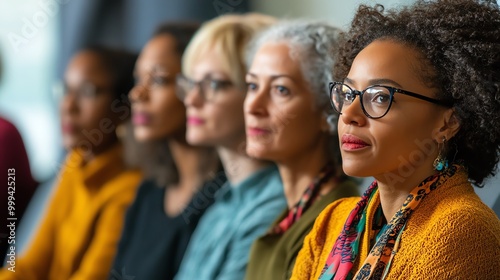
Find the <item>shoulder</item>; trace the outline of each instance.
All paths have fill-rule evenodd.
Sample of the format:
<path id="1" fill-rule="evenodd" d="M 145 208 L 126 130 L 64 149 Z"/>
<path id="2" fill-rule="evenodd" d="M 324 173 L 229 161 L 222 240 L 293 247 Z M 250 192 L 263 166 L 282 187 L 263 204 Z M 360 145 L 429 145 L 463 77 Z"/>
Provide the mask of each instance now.
<path id="1" fill-rule="evenodd" d="M 348 197 L 358 197 L 359 199 L 359 194 L 358 185 L 354 180 L 350 179 L 342 181 L 331 193 L 332 197 L 332 198 L 336 199 Z"/>
<path id="2" fill-rule="evenodd" d="M 430 216 L 427 229 L 428 234 L 435 236 L 445 244 L 449 244 L 453 243 L 460 244 L 461 242 L 470 241 L 477 245 L 486 242 L 484 245 L 491 245 L 496 244 L 500 251 L 500 221 L 496 216 L 493 211 L 480 201 L 472 200 L 466 200 L 456 199 L 458 200 L 436 208 L 434 213 Z"/>
<path id="3" fill-rule="evenodd" d="M 280 207 L 280 212 L 286 205 L 286 200 L 280 175 L 278 169 L 274 166 L 270 166 L 253 174 L 250 179 L 246 180 L 239 188 L 243 187 L 242 201 L 245 205 L 249 205 L 253 207 L 253 211 L 267 211 L 259 207 Z"/>
<path id="4" fill-rule="evenodd" d="M 9 135 L 10 133 L 19 134 L 18 130 L 17 129 L 12 123 L 1 117 L 0 118 L 0 134 L 3 138 L 5 135 Z"/>
<path id="5" fill-rule="evenodd" d="M 347 198 L 343 198 L 335 201 L 329 204 L 320 214 L 317 219 L 317 221 L 328 224 L 333 220 L 337 222 L 339 217 L 347 218 L 350 212 L 355 208 L 356 204 L 360 201 L 360 197 L 349 197 Z"/>
<path id="6" fill-rule="evenodd" d="M 486 205 L 481 200 L 474 191 L 472 186 L 466 181 L 446 187 L 441 190 L 439 188 L 432 193 L 421 202 L 418 209 L 416 209 L 409 221 L 412 226 L 422 231 L 431 230 L 442 234 L 447 231 L 468 233 L 472 233 L 477 231 L 481 231 L 485 228 L 489 228 L 489 231 L 495 231 L 500 235 L 500 221 L 493 211 Z"/>
<path id="7" fill-rule="evenodd" d="M 458 189 L 454 189 L 457 194 L 449 194 L 440 198 L 422 202 L 424 207 L 417 209 L 414 214 L 409 220 L 403 236 L 406 248 L 400 251 L 410 259 L 416 260 L 415 264 L 422 264 L 432 259 L 432 263 L 427 267 L 415 266 L 420 268 L 421 272 L 437 273 L 454 277 L 463 277 L 467 275 L 473 278 L 479 275 L 500 277 L 500 258 L 494 256 L 500 256 L 500 221 L 492 211 L 480 201 L 474 193 L 462 192 Z"/>
<path id="8" fill-rule="evenodd" d="M 355 207 L 357 203 L 360 199 L 359 197 L 351 197 L 347 198 L 343 198 L 335 201 L 328 205 L 320 214 L 317 218 L 310 234 L 320 242 L 317 244 L 321 244 L 325 242 L 327 238 L 336 238 L 340 232 L 347 218 L 350 213 Z"/>
<path id="9" fill-rule="evenodd" d="M 135 195 L 138 188 L 141 183 L 142 174 L 139 170 L 131 169 L 126 169 L 122 171 L 117 175 L 110 180 L 106 182 L 102 189 L 102 191 L 113 193 L 118 196 L 128 196 L 131 194 Z"/>
<path id="10" fill-rule="evenodd" d="M 102 204 L 116 205 L 122 207 L 128 207 L 136 197 L 138 188 L 142 177 L 141 172 L 134 170 L 124 170 L 119 174 L 112 179 L 108 181 L 99 189 L 99 193 L 96 197 L 96 200 L 102 202 Z"/>
<path id="11" fill-rule="evenodd" d="M 137 169 L 125 169 L 114 179 L 123 183 L 128 186 L 129 185 L 136 187 L 138 186 L 142 177 L 142 172 Z"/>

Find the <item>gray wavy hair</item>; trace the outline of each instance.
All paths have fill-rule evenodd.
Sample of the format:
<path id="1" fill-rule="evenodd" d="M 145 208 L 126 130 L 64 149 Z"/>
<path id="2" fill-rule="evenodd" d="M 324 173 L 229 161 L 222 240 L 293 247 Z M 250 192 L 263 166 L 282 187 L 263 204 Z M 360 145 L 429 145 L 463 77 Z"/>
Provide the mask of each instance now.
<path id="1" fill-rule="evenodd" d="M 311 91 L 315 96 L 317 106 L 322 109 L 329 115 L 331 115 L 330 103 L 328 94 L 329 88 L 329 82 L 333 81 L 332 71 L 334 66 L 336 53 L 338 49 L 338 41 L 341 30 L 327 23 L 314 21 L 294 20 L 286 20 L 274 25 L 260 34 L 249 44 L 246 57 L 247 65 L 250 65 L 256 53 L 264 44 L 271 43 L 285 42 L 289 46 L 291 56 L 300 62 L 303 75 L 308 84 Z M 328 123 L 335 122 L 335 126 L 337 121 L 330 118 Z"/>
<path id="2" fill-rule="evenodd" d="M 285 42 L 288 45 L 291 57 L 300 63 L 303 76 L 307 82 L 310 90 L 315 96 L 317 108 L 325 113 L 330 129 L 331 134 L 329 144 L 330 155 L 336 162 L 340 162 L 340 154 L 338 146 L 337 126 L 338 116 L 334 114 L 330 104 L 329 95 L 329 82 L 333 82 L 333 69 L 338 48 L 340 35 L 342 31 L 338 28 L 326 23 L 315 21 L 293 20 L 284 20 L 272 26 L 261 33 L 251 41 L 247 49 L 246 59 L 248 67 L 250 66 L 256 53 L 264 44 Z"/>

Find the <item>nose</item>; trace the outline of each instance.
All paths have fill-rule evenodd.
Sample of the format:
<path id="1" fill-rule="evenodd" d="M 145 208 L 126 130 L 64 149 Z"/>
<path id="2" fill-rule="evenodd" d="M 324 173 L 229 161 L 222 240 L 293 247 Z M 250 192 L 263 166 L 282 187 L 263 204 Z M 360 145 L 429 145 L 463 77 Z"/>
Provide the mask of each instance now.
<path id="1" fill-rule="evenodd" d="M 348 105 L 344 105 L 342 109 L 342 113 L 340 117 L 340 119 L 344 124 L 348 125 L 348 124 L 357 126 L 361 126 L 365 125 L 367 120 L 365 119 L 367 118 L 364 114 L 361 105 L 361 96 L 357 96 L 354 101 L 350 104 Z"/>
<path id="2" fill-rule="evenodd" d="M 140 84 L 136 84 L 131 90 L 129 94 L 129 98 L 131 102 L 135 102 L 144 101 L 148 99 L 149 97 L 149 90 L 147 87 L 147 86 Z"/>
<path id="3" fill-rule="evenodd" d="M 186 91 L 183 102 L 186 107 L 192 106 L 193 107 L 201 107 L 203 104 L 204 100 L 203 100 L 201 91 L 200 86 L 195 86 L 188 91 Z"/>
<path id="4" fill-rule="evenodd" d="M 268 96 L 266 93 L 266 87 L 262 87 L 261 89 L 251 92 L 248 92 L 245 99 L 244 106 L 244 110 L 245 114 L 253 115 L 258 116 L 263 116 L 267 114 L 266 106 L 269 100 Z"/>
<path id="5" fill-rule="evenodd" d="M 62 100 L 61 101 L 60 107 L 62 115 L 63 114 L 73 114 L 77 112 L 78 112 L 78 99 L 77 94 L 75 94 L 70 92 L 66 92 Z"/>

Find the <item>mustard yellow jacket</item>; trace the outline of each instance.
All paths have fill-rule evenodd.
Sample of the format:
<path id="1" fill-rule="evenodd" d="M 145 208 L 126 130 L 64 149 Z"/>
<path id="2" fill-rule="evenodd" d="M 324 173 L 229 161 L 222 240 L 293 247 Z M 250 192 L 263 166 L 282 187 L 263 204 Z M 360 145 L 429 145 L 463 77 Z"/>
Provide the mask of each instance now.
<path id="1" fill-rule="evenodd" d="M 464 172 L 459 172 L 425 198 L 411 216 L 402 235 L 399 249 L 394 258 L 386 279 L 500 279 L 500 222 L 494 212 L 485 205 L 475 193 Z M 331 203 L 319 216 L 310 234 L 305 238 L 304 245 L 297 258 L 292 277 L 293 280 L 318 279 L 322 270 L 346 219 L 358 200 L 354 198 L 348 198 Z M 361 238 L 359 256 L 354 264 L 354 269 L 358 270 L 370 251 L 369 246 L 373 233 L 364 232 Z M 368 207 L 366 226 L 371 225 L 374 211 L 380 203 L 378 192 Z"/>
<path id="2" fill-rule="evenodd" d="M 51 203 L 37 233 L 25 254 L 16 257 L 14 271 L 8 269 L 11 265 L 7 264 L 0 273 L 0 279 L 40 280 L 44 279 L 57 280 L 91 280 L 107 279 L 118 241 L 121 233 L 125 211 L 133 199 L 141 176 L 139 172 L 126 169 L 122 159 L 122 147 L 117 145 L 94 159 L 82 167 L 82 159 L 76 151 L 70 153 L 62 167 Z"/>

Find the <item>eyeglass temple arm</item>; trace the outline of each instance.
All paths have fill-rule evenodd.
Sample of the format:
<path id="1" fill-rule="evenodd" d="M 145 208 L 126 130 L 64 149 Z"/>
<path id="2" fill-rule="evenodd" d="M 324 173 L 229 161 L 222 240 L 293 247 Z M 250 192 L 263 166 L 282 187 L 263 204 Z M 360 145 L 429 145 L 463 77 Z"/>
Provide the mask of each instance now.
<path id="1" fill-rule="evenodd" d="M 451 107 L 452 105 L 452 103 L 447 101 L 441 100 L 436 99 L 425 96 L 407 91 L 397 89 L 396 92 L 417 98 L 423 100 L 439 105 L 447 107 Z"/>

